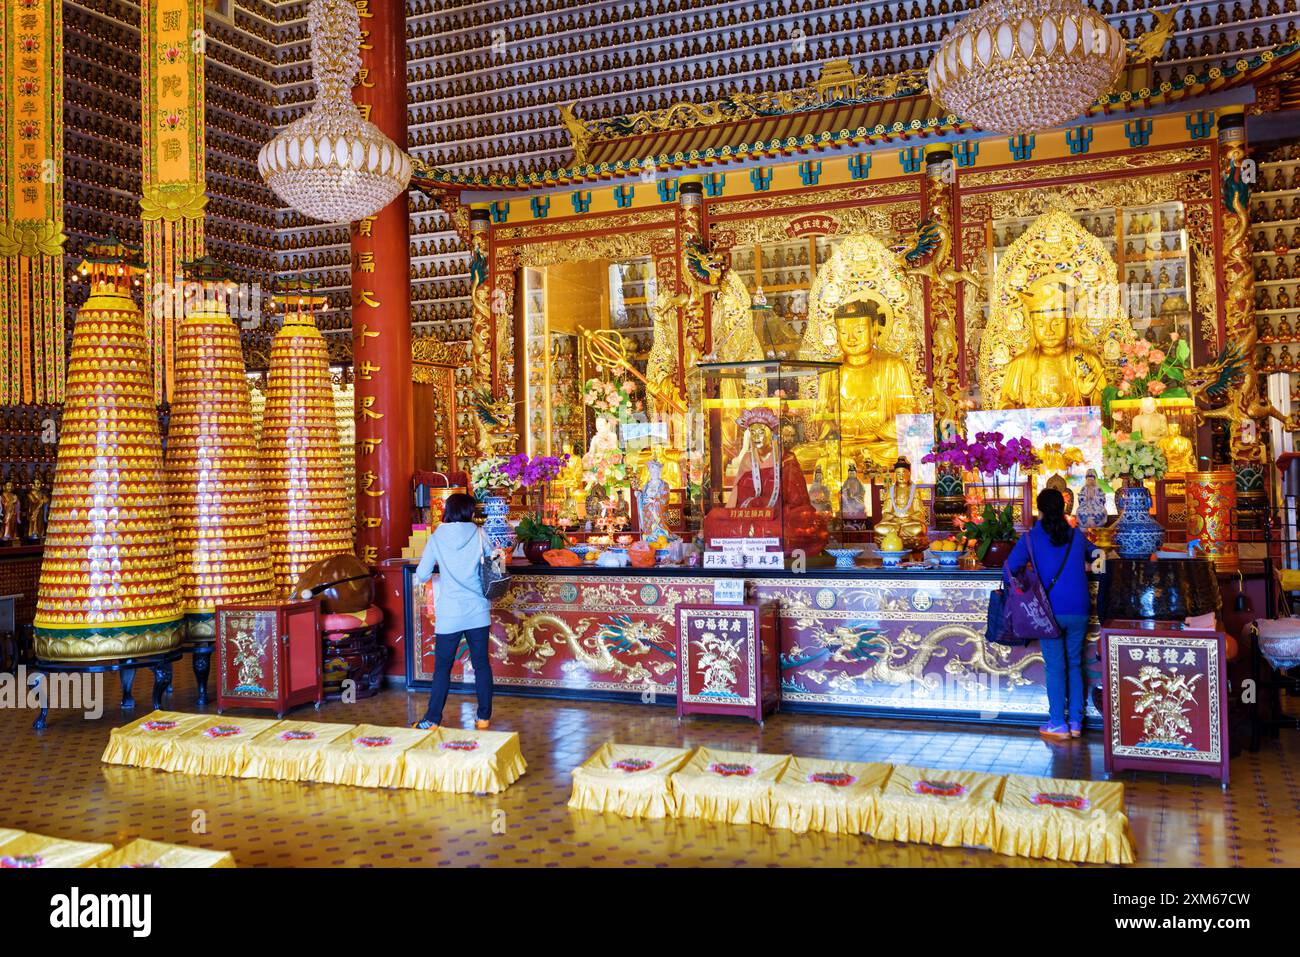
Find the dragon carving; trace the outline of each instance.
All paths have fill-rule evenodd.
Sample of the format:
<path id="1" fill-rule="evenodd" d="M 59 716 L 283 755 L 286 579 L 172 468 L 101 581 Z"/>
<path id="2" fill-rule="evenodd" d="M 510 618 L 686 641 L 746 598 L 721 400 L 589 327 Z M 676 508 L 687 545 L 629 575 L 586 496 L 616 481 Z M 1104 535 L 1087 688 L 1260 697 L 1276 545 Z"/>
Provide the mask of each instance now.
<path id="1" fill-rule="evenodd" d="M 942 218 L 927 218 L 921 222 L 915 230 L 901 241 L 889 247 L 895 255 L 898 266 L 906 273 L 951 286 L 963 281 L 978 284 L 981 280 L 977 274 L 952 267 L 952 241 L 950 229 Z"/>
<path id="2" fill-rule="evenodd" d="M 1260 420 L 1276 419 L 1289 431 L 1298 431 L 1297 422 L 1282 413 L 1260 394 L 1260 378 L 1255 361 L 1257 329 L 1253 316 L 1253 278 L 1247 250 L 1249 187 L 1235 158 L 1229 162 L 1222 186 L 1223 201 L 1227 212 L 1223 245 L 1225 251 L 1223 272 L 1226 291 L 1225 312 L 1230 317 L 1244 317 L 1244 321 L 1230 323 L 1229 342 L 1213 361 L 1190 370 L 1184 383 L 1189 395 L 1197 402 L 1196 413 L 1198 424 L 1213 419 L 1228 425 L 1232 458 L 1236 462 L 1264 462 L 1267 452 L 1253 434 Z"/>
<path id="3" fill-rule="evenodd" d="M 961 390 L 958 370 L 959 346 L 957 339 L 957 292 L 963 282 L 978 285 L 981 280 L 977 274 L 953 266 L 953 247 L 946 184 L 932 179 L 932 189 L 936 191 L 933 216 L 922 221 L 914 232 L 890 248 L 900 269 L 907 274 L 928 279 L 931 284 L 933 334 L 931 338 L 933 359 L 936 424 L 942 433 L 958 429 L 964 415 L 957 398 Z"/>
<path id="4" fill-rule="evenodd" d="M 506 399 L 496 399 L 485 389 L 477 393 L 473 402 L 476 423 L 478 430 L 478 451 L 481 456 L 492 457 L 511 454 L 514 446 L 513 421 L 514 404 Z"/>
<path id="5" fill-rule="evenodd" d="M 684 241 L 682 254 L 685 289 L 666 302 L 669 307 L 683 309 L 688 342 L 699 349 L 703 341 L 704 305 L 706 296 L 716 294 L 721 288 L 725 262 L 720 255 L 711 251 L 698 235 L 691 235 Z"/>
<path id="6" fill-rule="evenodd" d="M 660 677 L 675 670 L 675 654 L 657 644 L 663 637 L 662 629 L 621 614 L 603 622 L 593 635 L 581 638 L 596 619 L 582 618 L 572 624 L 555 615 L 542 613 L 528 616 L 518 623 L 505 622 L 505 640 L 494 639 L 501 648 L 503 659 L 510 655 L 535 656 L 535 661 L 523 664 L 526 669 L 539 671 L 545 660 L 555 655 L 555 645 L 566 646 L 573 658 L 592 672 L 617 675 L 632 684 L 652 682 L 651 671 Z M 614 651 L 624 656 L 639 658 L 656 651 L 670 660 L 646 667 L 639 661 L 631 665 L 615 657 Z M 538 634 L 544 630 L 551 633 L 539 640 Z"/>

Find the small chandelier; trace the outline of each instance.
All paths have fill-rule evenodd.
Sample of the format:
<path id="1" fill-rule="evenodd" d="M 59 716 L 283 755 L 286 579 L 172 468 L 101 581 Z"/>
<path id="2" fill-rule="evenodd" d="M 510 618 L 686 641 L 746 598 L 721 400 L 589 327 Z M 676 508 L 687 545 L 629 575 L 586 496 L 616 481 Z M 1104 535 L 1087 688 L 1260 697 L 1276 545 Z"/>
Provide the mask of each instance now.
<path id="1" fill-rule="evenodd" d="M 1124 65 L 1127 53 L 1125 41 L 1099 14 L 1077 0 L 989 0 L 963 20 L 942 43 L 928 69 L 930 96 L 947 110 L 985 130 L 1015 134 L 1033 132 L 1058 127 L 1079 116 L 1112 86 Z"/>
<path id="2" fill-rule="evenodd" d="M 258 171 L 275 194 L 297 211 L 322 222 L 348 222 L 369 217 L 385 207 L 406 188 L 413 171 L 411 158 L 373 124 L 363 119 L 351 97 L 351 86 L 360 66 L 360 16 L 350 0 L 311 0 L 308 15 L 312 69 L 318 95 L 312 109 L 264 146 L 258 156 Z"/>

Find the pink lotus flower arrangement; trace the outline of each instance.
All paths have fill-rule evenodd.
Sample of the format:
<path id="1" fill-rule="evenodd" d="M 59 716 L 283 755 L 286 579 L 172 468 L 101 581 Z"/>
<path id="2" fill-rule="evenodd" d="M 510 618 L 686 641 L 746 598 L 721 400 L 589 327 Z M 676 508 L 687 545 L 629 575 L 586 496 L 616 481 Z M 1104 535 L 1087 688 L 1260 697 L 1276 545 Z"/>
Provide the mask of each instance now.
<path id="1" fill-rule="evenodd" d="M 1112 398 L 1171 397 L 1187 395 L 1182 387 L 1190 354 L 1190 345 L 1175 332 L 1171 334 L 1168 352 L 1145 339 L 1121 344 L 1120 380 L 1113 388 Z"/>
<path id="2" fill-rule="evenodd" d="M 584 385 L 583 398 L 585 404 L 591 407 L 599 414 L 608 414 L 620 419 L 627 417 L 640 405 L 634 398 L 637 384 L 630 379 L 619 381 L 610 381 L 592 377 Z"/>

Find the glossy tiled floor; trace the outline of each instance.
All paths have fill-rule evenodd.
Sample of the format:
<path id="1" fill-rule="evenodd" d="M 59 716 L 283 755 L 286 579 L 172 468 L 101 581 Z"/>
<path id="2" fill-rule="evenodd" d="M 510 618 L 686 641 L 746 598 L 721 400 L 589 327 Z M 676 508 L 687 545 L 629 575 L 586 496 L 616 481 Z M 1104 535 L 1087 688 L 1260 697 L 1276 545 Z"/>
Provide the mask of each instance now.
<path id="1" fill-rule="evenodd" d="M 101 765 L 99 758 L 111 729 L 148 709 L 149 675 L 136 683 L 137 709 L 132 715 L 118 711 L 115 682 L 107 682 L 110 704 L 99 721 L 85 721 L 79 713 L 53 712 L 45 732 L 31 731 L 32 711 L 0 709 L 0 825 L 71 838 L 120 842 L 139 837 L 232 850 L 240 866 L 529 866 L 814 865 L 1012 867 L 1041 865 L 977 850 L 924 848 L 855 838 L 681 821 L 641 822 L 571 811 L 567 807 L 571 770 L 606 740 L 665 745 L 702 745 L 972 770 L 1086 778 L 1102 775 L 1101 745 L 1095 734 L 1074 745 L 1049 746 L 1028 730 L 785 715 L 774 716 L 763 729 L 740 719 L 692 718 L 679 726 L 670 708 L 498 697 L 494 728 L 520 731 L 529 773 L 502 795 L 477 797 L 199 777 Z M 1210 779 L 1124 774 L 1140 866 L 1300 866 L 1300 747 L 1295 731 L 1285 731 L 1256 755 L 1244 754 L 1232 762 L 1232 786 L 1226 793 Z M 391 691 L 353 705 L 327 704 L 319 716 L 326 721 L 403 725 L 423 713 L 424 696 Z M 177 669 L 176 692 L 164 707 L 194 711 L 194 683 L 187 667 Z M 472 698 L 454 694 L 447 709 L 448 724 L 473 723 Z M 294 714 L 311 720 L 310 707 Z"/>

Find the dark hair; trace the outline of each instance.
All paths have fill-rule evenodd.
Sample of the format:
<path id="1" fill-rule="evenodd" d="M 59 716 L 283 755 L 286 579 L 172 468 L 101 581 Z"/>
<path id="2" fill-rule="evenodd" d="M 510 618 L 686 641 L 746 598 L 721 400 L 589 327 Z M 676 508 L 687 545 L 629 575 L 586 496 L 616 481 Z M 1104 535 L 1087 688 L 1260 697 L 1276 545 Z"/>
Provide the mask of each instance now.
<path id="1" fill-rule="evenodd" d="M 454 493 L 445 500 L 443 508 L 443 523 L 449 523 L 472 522 L 476 505 L 475 498 L 465 493 Z"/>
<path id="2" fill-rule="evenodd" d="M 1072 534 L 1072 529 L 1065 517 L 1065 498 L 1058 489 L 1046 488 L 1038 494 L 1036 501 L 1039 517 L 1039 523 L 1047 534 L 1052 544 L 1059 547 L 1067 544 Z"/>

